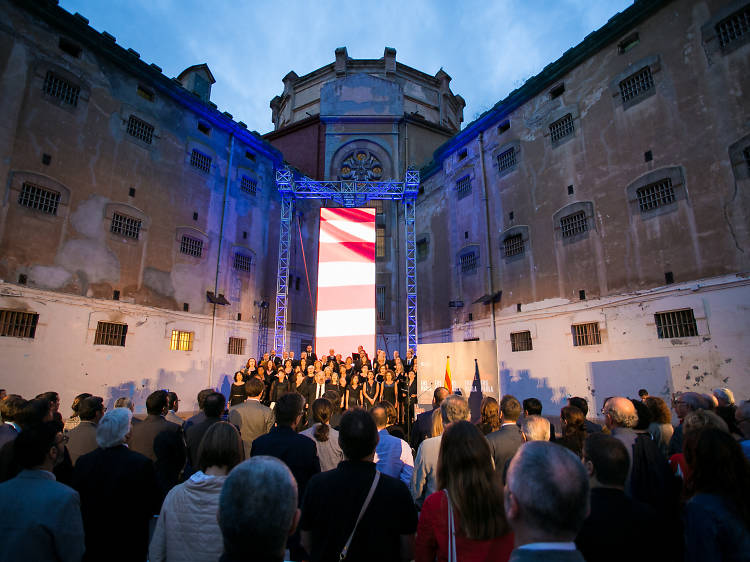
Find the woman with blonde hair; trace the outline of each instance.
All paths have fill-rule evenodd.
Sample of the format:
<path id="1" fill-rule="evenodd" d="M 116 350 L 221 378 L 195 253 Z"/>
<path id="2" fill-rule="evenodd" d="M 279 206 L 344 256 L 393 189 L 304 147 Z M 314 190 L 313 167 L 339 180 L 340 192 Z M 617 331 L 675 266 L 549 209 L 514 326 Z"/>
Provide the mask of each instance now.
<path id="1" fill-rule="evenodd" d="M 437 482 L 439 490 L 427 497 L 422 507 L 418 524 L 416 543 L 416 562 L 425 562 L 457 560 L 470 562 L 477 561 L 507 561 L 513 548 L 514 539 L 504 515 L 503 490 L 499 475 L 494 469 L 489 443 L 479 430 L 468 421 L 459 421 L 449 425 L 442 435 L 437 466 Z"/>

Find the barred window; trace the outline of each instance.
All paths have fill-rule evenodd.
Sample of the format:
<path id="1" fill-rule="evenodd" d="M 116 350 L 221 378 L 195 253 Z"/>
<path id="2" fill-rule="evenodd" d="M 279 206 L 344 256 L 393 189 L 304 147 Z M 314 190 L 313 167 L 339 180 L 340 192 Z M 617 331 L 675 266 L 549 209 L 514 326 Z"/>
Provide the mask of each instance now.
<path id="1" fill-rule="evenodd" d="M 650 67 L 646 66 L 623 80 L 619 84 L 620 91 L 623 102 L 627 102 L 643 95 L 654 87 L 654 82 Z"/>
<path id="2" fill-rule="evenodd" d="M 245 355 L 246 339 L 244 338 L 230 337 L 228 343 L 228 354 L 239 355 Z"/>
<path id="3" fill-rule="evenodd" d="M 201 257 L 203 248 L 203 241 L 198 239 L 183 235 L 181 240 L 180 251 L 181 253 L 196 257 Z"/>
<path id="4" fill-rule="evenodd" d="M 244 175 L 241 178 L 241 190 L 252 195 L 256 195 L 257 191 L 257 181 L 248 177 Z"/>
<path id="5" fill-rule="evenodd" d="M 721 21 L 716 26 L 716 31 L 719 38 L 721 48 L 725 49 L 744 38 L 750 33 L 750 5 L 745 7 Z"/>
<path id="6" fill-rule="evenodd" d="M 141 220 L 114 212 L 110 229 L 112 233 L 117 234 L 138 240 L 142 222 Z"/>
<path id="7" fill-rule="evenodd" d="M 592 323 L 578 324 L 572 326 L 573 344 L 575 346 L 582 346 L 597 345 L 601 344 L 601 336 L 598 323 Z"/>
<path id="8" fill-rule="evenodd" d="M 666 178 L 660 181 L 652 183 L 638 189 L 636 193 L 640 210 L 643 212 L 649 211 L 669 204 L 675 202 L 675 193 L 672 184 L 671 178 Z"/>
<path id="9" fill-rule="evenodd" d="M 19 196 L 18 203 L 23 206 L 40 211 L 46 214 L 57 215 L 57 212 L 61 196 L 60 192 L 52 191 L 31 183 L 24 182 Z"/>
<path id="10" fill-rule="evenodd" d="M 563 238 L 568 238 L 587 231 L 588 227 L 585 211 L 579 211 L 561 218 L 560 223 Z"/>
<path id="11" fill-rule="evenodd" d="M 250 272 L 252 267 L 252 257 L 248 255 L 241 253 L 237 252 L 234 254 L 233 267 L 234 269 L 239 271 Z"/>
<path id="12" fill-rule="evenodd" d="M 554 143 L 574 133 L 574 124 L 572 114 L 569 113 L 556 121 L 549 125 L 551 140 Z"/>
<path id="13" fill-rule="evenodd" d="M 177 330 L 172 330 L 170 344 L 170 350 L 185 351 L 192 351 L 193 347 L 194 332 L 181 331 Z"/>
<path id="14" fill-rule="evenodd" d="M 196 149 L 193 149 L 191 154 L 190 163 L 191 166 L 200 170 L 204 172 L 210 172 L 212 160 L 210 156 Z"/>
<path id="15" fill-rule="evenodd" d="M 456 181 L 456 191 L 459 200 L 471 194 L 472 187 L 471 180 L 469 176 L 465 176 Z"/>
<path id="16" fill-rule="evenodd" d="M 80 93 L 80 88 L 63 78 L 50 71 L 48 71 L 45 77 L 43 88 L 43 92 L 49 96 L 59 100 L 64 103 L 76 107 Z"/>
<path id="17" fill-rule="evenodd" d="M 385 320 L 386 306 L 386 286 L 376 286 L 376 302 L 377 320 L 381 322 Z"/>
<path id="18" fill-rule="evenodd" d="M 510 257 L 523 254 L 525 249 L 524 247 L 523 234 L 516 234 L 506 237 L 503 241 L 503 251 L 505 257 Z"/>
<path id="19" fill-rule="evenodd" d="M 511 168 L 516 165 L 516 153 L 515 148 L 511 148 L 497 155 L 497 159 L 499 171 L 503 171 Z"/>
<path id="20" fill-rule="evenodd" d="M 523 332 L 512 333 L 510 334 L 511 340 L 511 344 L 512 352 L 529 351 L 533 350 L 531 334 L 530 331 L 521 331 Z"/>
<path id="21" fill-rule="evenodd" d="M 385 251 L 386 247 L 385 242 L 385 225 L 376 225 L 376 237 L 375 258 L 385 258 Z"/>
<path id="22" fill-rule="evenodd" d="M 470 273 L 476 271 L 477 267 L 477 255 L 475 252 L 472 252 L 461 255 L 459 258 L 459 262 L 460 268 L 462 273 Z"/>
<path id="23" fill-rule="evenodd" d="M 669 312 L 659 312 L 654 315 L 657 329 L 658 338 L 663 339 L 684 337 L 699 336 L 693 309 L 683 309 Z"/>
<path id="24" fill-rule="evenodd" d="M 129 118 L 127 126 L 127 133 L 136 138 L 150 144 L 152 143 L 154 127 L 148 123 L 132 115 Z"/>
<path id="25" fill-rule="evenodd" d="M 34 313 L 10 310 L 0 310 L 0 336 L 22 338 L 34 338 L 39 315 Z"/>
<path id="26" fill-rule="evenodd" d="M 128 326 L 126 324 L 103 322 L 98 322 L 95 336 L 94 345 L 125 346 L 126 337 Z"/>

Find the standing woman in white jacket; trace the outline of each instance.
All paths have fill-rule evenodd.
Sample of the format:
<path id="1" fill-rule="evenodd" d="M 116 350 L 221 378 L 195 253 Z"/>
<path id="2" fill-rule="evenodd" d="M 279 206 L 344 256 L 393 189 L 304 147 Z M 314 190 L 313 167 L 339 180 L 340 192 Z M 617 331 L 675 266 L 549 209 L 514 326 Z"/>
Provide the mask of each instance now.
<path id="1" fill-rule="evenodd" d="M 215 422 L 206 432 L 200 444 L 198 454 L 198 471 L 183 483 L 174 487 L 164 500 L 149 550 L 149 562 L 217 561 L 223 552 L 223 539 L 217 520 L 219 497 L 224 482 L 230 470 L 242 460 L 243 448 L 239 433 L 234 426 L 226 422 Z"/>

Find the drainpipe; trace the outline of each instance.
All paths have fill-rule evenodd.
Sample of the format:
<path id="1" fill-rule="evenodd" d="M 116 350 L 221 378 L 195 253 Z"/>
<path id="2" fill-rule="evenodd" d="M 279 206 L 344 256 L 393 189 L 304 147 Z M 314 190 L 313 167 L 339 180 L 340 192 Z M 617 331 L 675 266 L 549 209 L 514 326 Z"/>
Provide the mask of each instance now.
<path id="1" fill-rule="evenodd" d="M 485 214 L 485 222 L 486 240 L 487 286 L 488 295 L 493 296 L 495 291 L 494 290 L 492 271 L 493 270 L 491 247 L 490 219 L 486 180 L 486 170 L 484 160 L 483 134 L 481 131 L 478 136 L 480 155 L 481 176 L 482 184 L 482 197 Z M 495 321 L 495 314 L 494 299 L 490 302 L 491 308 L 491 318 L 493 333 L 493 337 L 497 343 L 497 337 Z"/>
<path id="2" fill-rule="evenodd" d="M 222 205 L 216 267 L 215 275 L 214 294 L 215 298 L 218 297 L 218 287 L 222 249 L 223 236 L 227 198 L 228 191 L 232 166 L 234 139 L 234 134 L 230 132 L 230 137 L 228 163 L 224 188 Z M 215 337 L 217 305 L 214 301 L 212 312 L 211 338 L 210 343 L 209 366 L 208 387 L 213 388 L 214 342 Z"/>

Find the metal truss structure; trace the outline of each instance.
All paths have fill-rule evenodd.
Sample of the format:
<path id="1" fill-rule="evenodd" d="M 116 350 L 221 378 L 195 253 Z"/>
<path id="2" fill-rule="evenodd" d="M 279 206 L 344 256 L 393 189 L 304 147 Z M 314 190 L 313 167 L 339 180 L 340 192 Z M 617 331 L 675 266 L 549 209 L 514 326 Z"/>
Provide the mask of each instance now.
<path id="1" fill-rule="evenodd" d="M 419 171 L 408 169 L 404 182 L 390 181 L 357 181 L 353 180 L 331 181 L 318 181 L 302 176 L 295 176 L 291 169 L 286 167 L 276 171 L 276 184 L 281 197 L 281 214 L 275 320 L 274 347 L 278 353 L 286 349 L 286 337 L 289 261 L 291 237 L 291 222 L 293 214 L 293 204 L 295 199 L 329 199 L 345 207 L 356 207 L 365 205 L 369 200 L 400 200 L 404 202 L 406 252 L 407 326 L 407 347 L 416 351 L 417 343 L 417 294 L 415 208 L 420 180 Z"/>

